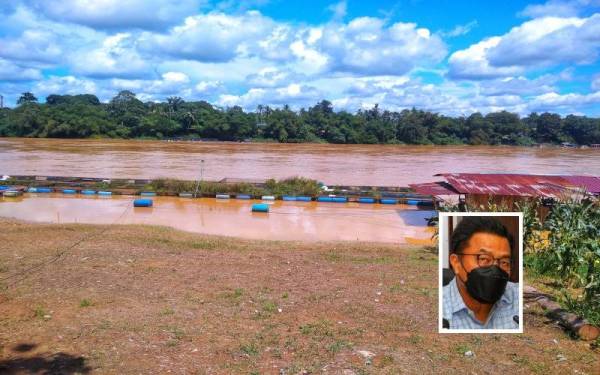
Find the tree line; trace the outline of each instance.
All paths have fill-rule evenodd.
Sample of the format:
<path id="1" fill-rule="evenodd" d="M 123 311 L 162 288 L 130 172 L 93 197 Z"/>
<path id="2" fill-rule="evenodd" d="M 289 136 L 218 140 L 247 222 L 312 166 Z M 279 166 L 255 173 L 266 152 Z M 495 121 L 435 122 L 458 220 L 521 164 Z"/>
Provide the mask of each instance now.
<path id="1" fill-rule="evenodd" d="M 600 119 L 574 115 L 562 116 L 552 113 L 532 113 L 522 118 L 517 114 L 504 111 L 486 114 L 474 113 L 469 116 L 451 117 L 427 111 L 412 109 L 398 112 L 379 109 L 378 105 L 366 110 L 359 110 L 355 113 L 334 110 L 331 102 L 323 100 L 311 107 L 294 111 L 287 105 L 280 108 L 259 105 L 254 112 L 247 112 L 238 106 L 219 108 L 205 101 L 188 102 L 179 97 L 168 97 L 165 102 L 141 102 L 132 91 L 121 91 L 107 103 L 102 103 L 95 95 L 49 95 L 44 103 L 39 103 L 34 94 L 28 92 L 21 95 L 15 108 L 0 108 L 0 136 L 71 138 L 107 137 L 112 138 L 190 139 L 211 139 L 225 141 L 266 140 L 291 143 L 302 142 L 319 142 L 361 144 L 425 144 L 522 145 L 574 143 L 579 145 L 600 144 Z"/>

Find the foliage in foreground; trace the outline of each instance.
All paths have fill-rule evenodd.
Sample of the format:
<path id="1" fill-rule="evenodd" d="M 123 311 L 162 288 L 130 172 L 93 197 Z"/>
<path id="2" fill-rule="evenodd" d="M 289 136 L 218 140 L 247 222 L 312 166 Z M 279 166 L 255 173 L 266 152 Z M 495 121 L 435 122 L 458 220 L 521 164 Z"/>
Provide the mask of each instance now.
<path id="1" fill-rule="evenodd" d="M 570 310 L 582 315 L 593 324 L 600 325 L 600 201 L 596 200 L 583 199 L 579 196 L 561 198 L 555 202 L 549 214 L 543 221 L 537 216 L 542 203 L 539 199 L 519 203 L 514 207 L 508 204 L 490 202 L 486 205 L 466 206 L 466 211 L 475 212 L 510 212 L 519 211 L 523 212 L 524 266 L 533 275 L 547 277 L 557 282 L 552 285 L 558 287 L 562 303 Z M 458 206 L 445 206 L 444 211 L 459 211 Z"/>

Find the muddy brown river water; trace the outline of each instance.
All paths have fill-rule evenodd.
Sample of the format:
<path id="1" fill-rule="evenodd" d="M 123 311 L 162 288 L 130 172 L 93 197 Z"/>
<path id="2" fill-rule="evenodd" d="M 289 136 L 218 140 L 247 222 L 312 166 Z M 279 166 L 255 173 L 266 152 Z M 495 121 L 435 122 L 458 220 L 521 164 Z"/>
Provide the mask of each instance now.
<path id="1" fill-rule="evenodd" d="M 422 146 L 299 144 L 142 141 L 122 140 L 80 140 L 0 138 L 0 174 L 42 175 L 126 178 L 153 178 L 166 177 L 192 180 L 199 177 L 202 159 L 205 180 L 218 180 L 225 178 L 255 179 L 282 178 L 297 176 L 313 178 L 328 184 L 398 186 L 435 180 L 433 174 L 449 172 L 565 174 L 585 174 L 600 175 L 600 149 L 575 149 L 475 146 Z"/>
<path id="2" fill-rule="evenodd" d="M 313 178 L 329 184 L 392 186 L 405 186 L 409 184 L 436 180 L 433 174 L 448 172 L 569 174 L 600 175 L 600 149 L 580 149 L 468 146 L 425 146 L 233 143 L 217 142 L 175 142 L 153 141 L 34 139 L 0 138 L 0 173 L 11 175 L 34 175 L 124 178 L 173 178 L 193 180 L 199 177 L 202 163 L 203 177 L 208 180 L 227 178 L 258 180 L 296 176 Z M 423 219 L 432 215 L 430 211 L 417 210 L 410 206 L 397 205 L 393 206 L 325 203 L 275 202 L 269 214 L 254 214 L 250 212 L 251 201 L 202 199 L 195 200 L 163 197 L 154 198 L 155 206 L 149 209 L 132 209 L 130 197 L 115 196 L 110 198 L 35 194 L 27 194 L 21 198 L 0 198 L 0 216 L 41 222 L 120 223 L 138 223 L 164 225 L 195 232 L 256 239 L 377 241 L 400 243 L 423 241 L 431 237 Z"/>

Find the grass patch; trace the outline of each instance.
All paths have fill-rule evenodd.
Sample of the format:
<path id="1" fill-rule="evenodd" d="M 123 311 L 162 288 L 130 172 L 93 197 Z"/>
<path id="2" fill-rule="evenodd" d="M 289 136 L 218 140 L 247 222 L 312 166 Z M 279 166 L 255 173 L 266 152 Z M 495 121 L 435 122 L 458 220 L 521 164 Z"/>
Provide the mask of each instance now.
<path id="1" fill-rule="evenodd" d="M 258 355 L 259 354 L 259 350 L 257 345 L 253 342 L 249 343 L 243 344 L 240 347 L 240 352 L 248 356 L 249 356 L 253 357 Z"/>
<path id="2" fill-rule="evenodd" d="M 41 306 L 37 306 L 34 311 L 34 316 L 41 319 L 45 317 L 44 316 L 48 315 L 48 312 Z"/>
<path id="3" fill-rule="evenodd" d="M 88 307 L 92 306 L 92 302 L 88 299 L 82 299 L 80 302 L 79 307 L 82 308 Z"/>

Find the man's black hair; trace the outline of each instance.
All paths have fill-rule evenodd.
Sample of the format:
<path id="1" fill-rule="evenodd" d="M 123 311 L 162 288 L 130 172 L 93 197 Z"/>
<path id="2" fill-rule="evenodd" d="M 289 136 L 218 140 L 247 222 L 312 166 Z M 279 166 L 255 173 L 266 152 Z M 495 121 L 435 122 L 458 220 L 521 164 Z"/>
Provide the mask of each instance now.
<path id="1" fill-rule="evenodd" d="M 484 233 L 493 234 L 507 239 L 509 243 L 512 253 L 513 243 L 513 238 L 504 225 L 498 220 L 493 217 L 475 216 L 467 216 L 462 218 L 462 219 L 453 231 L 450 241 L 450 253 L 460 253 L 467 245 L 469 239 L 476 233 Z"/>

